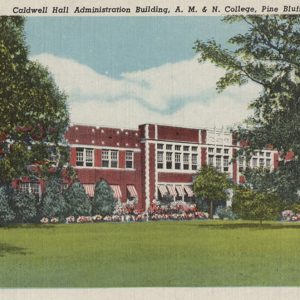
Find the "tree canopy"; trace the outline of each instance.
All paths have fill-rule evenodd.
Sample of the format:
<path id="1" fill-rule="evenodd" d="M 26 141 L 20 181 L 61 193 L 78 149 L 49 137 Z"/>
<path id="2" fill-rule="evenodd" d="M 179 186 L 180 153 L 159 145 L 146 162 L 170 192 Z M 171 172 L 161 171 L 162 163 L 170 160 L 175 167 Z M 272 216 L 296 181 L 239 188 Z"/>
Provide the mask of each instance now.
<path id="1" fill-rule="evenodd" d="M 233 212 L 239 214 L 237 215 L 243 219 L 250 220 L 259 220 L 261 224 L 263 220 L 275 220 L 279 218 L 281 205 L 278 197 L 276 194 L 269 192 L 259 192 L 246 187 L 240 186 L 236 186 L 233 198 L 232 205 Z"/>
<path id="2" fill-rule="evenodd" d="M 225 173 L 220 172 L 211 166 L 203 166 L 199 172 L 195 180 L 193 185 L 193 189 L 197 197 L 198 197 L 206 201 L 210 204 L 210 218 L 212 218 L 213 212 L 213 203 L 220 201 L 225 201 L 228 195 L 227 190 L 231 187 L 231 183 L 229 179 Z"/>
<path id="3" fill-rule="evenodd" d="M 235 35 L 228 40 L 230 47 L 226 48 L 213 40 L 207 41 L 196 41 L 194 48 L 196 52 L 200 54 L 199 62 L 209 61 L 222 68 L 226 71 L 224 76 L 217 81 L 217 88 L 220 92 L 232 85 L 242 85 L 251 81 L 261 86 L 261 91 L 258 97 L 249 104 L 254 114 L 236 129 L 238 140 L 247 141 L 247 146 L 238 152 L 250 157 L 255 149 L 262 149 L 267 145 L 271 145 L 278 150 L 282 159 L 279 164 L 281 171 L 278 175 L 280 181 L 285 181 L 290 176 L 291 172 L 296 175 L 300 172 L 299 157 L 300 149 L 300 20 L 298 15 L 269 15 L 261 16 L 248 16 L 227 16 L 222 20 L 227 23 L 240 22 L 247 24 L 248 28 L 246 32 Z M 287 162 L 284 158 L 289 151 L 295 154 L 293 160 Z M 299 188 L 299 179 L 297 185 Z"/>
<path id="4" fill-rule="evenodd" d="M 38 63 L 29 60 L 28 55 L 28 47 L 26 46 L 24 32 L 24 18 L 16 16 L 14 17 L 3 17 L 0 17 L 0 113 L 1 117 L 0 122 L 0 185 L 9 183 L 12 179 L 23 175 L 29 172 L 27 166 L 34 164 L 42 166 L 48 163 L 51 156 L 56 156 L 56 164 L 62 166 L 67 160 L 67 149 L 61 145 L 65 131 L 69 123 L 69 119 L 66 101 L 66 95 L 59 90 L 47 69 Z"/>

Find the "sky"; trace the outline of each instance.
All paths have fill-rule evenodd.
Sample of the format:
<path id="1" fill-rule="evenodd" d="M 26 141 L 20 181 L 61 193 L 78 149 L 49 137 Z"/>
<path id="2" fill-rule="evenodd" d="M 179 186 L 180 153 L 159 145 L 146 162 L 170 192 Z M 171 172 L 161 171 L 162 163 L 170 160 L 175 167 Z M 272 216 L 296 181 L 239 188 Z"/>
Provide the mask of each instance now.
<path id="1" fill-rule="evenodd" d="M 26 40 L 30 50 L 30 59 L 38 61 L 48 67 L 60 89 L 68 95 L 68 105 L 72 122 L 124 128 L 137 128 L 138 124 L 153 123 L 199 128 L 206 127 L 226 127 L 241 122 L 250 112 L 247 108 L 250 101 L 258 95 L 260 89 L 252 83 L 242 87 L 232 87 L 219 94 L 216 90 L 216 82 L 225 72 L 209 63 L 199 64 L 193 46 L 195 41 L 214 39 L 225 46 L 229 37 L 246 30 L 244 26 L 224 24 L 219 17 L 32 17 L 27 19 L 25 28 Z"/>

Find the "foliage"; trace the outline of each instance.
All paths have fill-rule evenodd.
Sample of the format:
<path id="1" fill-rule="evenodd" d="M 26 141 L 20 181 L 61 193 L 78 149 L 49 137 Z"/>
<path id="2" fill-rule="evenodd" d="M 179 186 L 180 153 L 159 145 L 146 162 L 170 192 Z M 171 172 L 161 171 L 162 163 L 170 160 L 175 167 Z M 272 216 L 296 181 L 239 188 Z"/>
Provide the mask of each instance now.
<path id="1" fill-rule="evenodd" d="M 250 107 L 253 111 L 253 115 L 246 120 L 244 124 L 236 128 L 237 140 L 246 141 L 247 146 L 238 153 L 250 157 L 255 149 L 262 149 L 267 145 L 271 145 L 279 151 L 282 160 L 279 164 L 280 171 L 274 175 L 279 179 L 275 181 L 286 183 L 285 189 L 294 199 L 300 183 L 300 168 L 299 164 L 300 144 L 300 27 L 299 15 L 269 15 L 263 16 L 249 15 L 247 16 L 228 16 L 223 19 L 226 23 L 241 22 L 248 26 L 247 31 L 231 37 L 228 41 L 231 49 L 226 49 L 213 40 L 207 42 L 196 41 L 194 49 L 200 54 L 199 62 L 209 61 L 226 70 L 226 74 L 217 81 L 217 88 L 220 92 L 232 85 L 242 85 L 251 80 L 262 88 L 258 97 L 251 102 Z M 287 162 L 283 159 L 290 150 L 294 153 L 294 162 Z M 295 185 L 289 183 L 291 178 Z"/>
<path id="2" fill-rule="evenodd" d="M 173 200 L 174 202 L 173 196 L 172 196 L 169 194 L 165 194 L 164 196 L 159 199 L 159 201 L 161 204 L 162 205 L 167 205 L 171 203 Z"/>
<path id="3" fill-rule="evenodd" d="M 194 182 L 193 186 L 193 190 L 196 196 L 210 203 L 210 218 L 212 218 L 213 212 L 213 203 L 219 201 L 225 201 L 227 198 L 227 190 L 231 187 L 231 183 L 228 178 L 226 174 L 220 172 L 213 167 L 209 166 L 204 166 L 199 172 Z"/>
<path id="4" fill-rule="evenodd" d="M 11 208 L 9 204 L 9 194 L 7 190 L 7 188 L 2 186 L 1 188 L 0 186 L 0 225 L 5 225 L 11 222 L 15 219 L 15 214 Z"/>
<path id="5" fill-rule="evenodd" d="M 278 197 L 276 194 L 268 192 L 258 192 L 242 186 L 237 186 L 235 190 L 233 197 L 232 208 L 233 212 L 238 214 L 242 219 L 251 220 L 258 220 L 261 222 L 264 220 L 274 220 L 278 218 L 280 214 L 280 202 Z"/>
<path id="6" fill-rule="evenodd" d="M 62 194 L 62 185 L 61 180 L 55 177 L 51 177 L 46 183 L 45 193 L 43 194 L 41 208 L 41 212 L 44 218 L 45 217 L 46 217 L 50 219 L 56 217 L 61 218 L 62 220 L 65 215 L 66 206 L 64 198 Z"/>
<path id="7" fill-rule="evenodd" d="M 112 215 L 114 211 L 115 205 L 116 200 L 115 200 L 113 192 L 110 186 L 103 180 L 100 181 L 96 183 L 94 197 L 92 201 L 92 214 L 95 215 L 99 214 L 103 216 Z"/>
<path id="8" fill-rule="evenodd" d="M 80 182 L 75 182 L 66 190 L 64 194 L 64 198 L 66 203 L 66 215 L 78 217 L 79 216 L 89 216 L 91 213 L 91 203 L 86 193 L 85 192 L 84 188 Z"/>
<path id="9" fill-rule="evenodd" d="M 18 223 L 24 223 L 33 222 L 35 218 L 37 213 L 36 206 L 36 202 L 37 200 L 34 194 L 27 192 L 25 192 L 15 191 L 12 198 L 12 208 L 15 214 L 15 222 Z"/>
<path id="10" fill-rule="evenodd" d="M 233 212 L 231 207 L 227 207 L 219 206 L 216 210 L 216 214 L 218 215 L 220 219 L 223 219 L 234 220 L 238 218 L 237 214 L 236 214 Z"/>
<path id="11" fill-rule="evenodd" d="M 0 112 L 1 117 L 0 122 L 0 184 L 7 184 L 14 178 L 27 174 L 31 172 L 26 166 L 34 164 L 48 170 L 52 163 L 50 158 L 53 153 L 56 157 L 56 165 L 61 166 L 68 160 L 66 156 L 68 152 L 63 145 L 59 145 L 63 140 L 63 136 L 68 124 L 69 120 L 66 102 L 66 96 L 59 90 L 47 69 L 36 62 L 33 62 L 28 59 L 28 50 L 25 44 L 24 29 L 24 18 L 20 17 L 9 17 L 1 16 L 0 21 Z"/>
<path id="12" fill-rule="evenodd" d="M 300 168 L 290 167 L 290 163 L 295 165 L 296 161 L 293 161 L 271 172 L 270 170 L 261 168 L 255 169 L 247 169 L 244 174 L 246 179 L 245 185 L 254 190 L 259 192 L 263 192 L 276 193 L 281 200 L 282 209 L 286 209 L 290 208 L 293 203 L 299 204 L 299 198 L 297 184 L 298 186 L 297 180 L 300 176 L 294 173 L 300 171 Z"/>

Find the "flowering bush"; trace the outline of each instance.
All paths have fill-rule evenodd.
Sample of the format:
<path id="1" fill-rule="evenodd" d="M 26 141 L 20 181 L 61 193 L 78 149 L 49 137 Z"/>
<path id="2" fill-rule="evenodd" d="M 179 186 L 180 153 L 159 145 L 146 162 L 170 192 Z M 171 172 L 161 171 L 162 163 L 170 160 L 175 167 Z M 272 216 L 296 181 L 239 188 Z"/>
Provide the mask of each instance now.
<path id="1" fill-rule="evenodd" d="M 70 216 L 66 218 L 66 222 L 69 223 L 74 223 L 75 221 L 75 217 L 74 216 Z"/>
<path id="2" fill-rule="evenodd" d="M 49 223 L 49 219 L 45 217 L 44 217 L 39 221 L 43 224 L 48 224 Z"/>
<path id="3" fill-rule="evenodd" d="M 100 215 L 96 215 L 92 217 L 93 222 L 98 222 L 102 221 L 103 217 Z"/>
<path id="4" fill-rule="evenodd" d="M 77 218 L 77 223 L 85 223 L 92 222 L 92 217 L 88 216 L 81 216 Z"/>
<path id="5" fill-rule="evenodd" d="M 53 224 L 57 224 L 59 221 L 60 220 L 56 217 L 52 217 L 54 218 L 51 218 L 50 222 Z"/>

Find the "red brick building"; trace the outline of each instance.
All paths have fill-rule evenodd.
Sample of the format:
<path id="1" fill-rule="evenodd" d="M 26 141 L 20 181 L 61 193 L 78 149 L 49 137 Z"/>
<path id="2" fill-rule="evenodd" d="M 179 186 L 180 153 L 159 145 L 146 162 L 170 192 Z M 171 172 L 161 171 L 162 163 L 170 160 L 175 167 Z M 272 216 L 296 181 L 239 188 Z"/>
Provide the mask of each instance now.
<path id="1" fill-rule="evenodd" d="M 79 125 L 70 126 L 65 136 L 71 148 L 71 164 L 76 170 L 79 178 L 89 196 L 93 196 L 95 183 L 104 178 L 113 189 L 115 197 L 123 201 L 137 197 L 139 209 L 147 209 L 153 199 L 158 199 L 167 194 L 178 200 L 182 200 L 193 196 L 192 185 L 194 176 L 201 167 L 207 164 L 215 166 L 219 170 L 227 173 L 236 182 L 242 182 L 241 172 L 246 168 L 246 161 L 240 158 L 238 162 L 230 162 L 239 146 L 231 133 L 220 130 L 186 128 L 151 124 L 140 125 L 137 130 Z M 272 169 L 278 165 L 278 153 L 270 148 L 256 153 L 247 164 L 251 167 L 264 167 Z"/>

